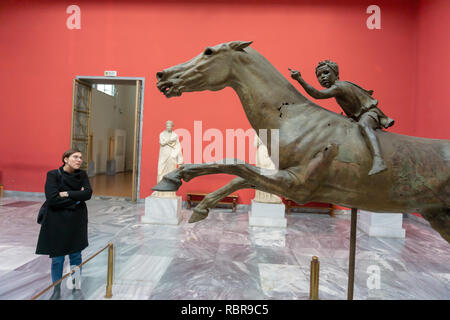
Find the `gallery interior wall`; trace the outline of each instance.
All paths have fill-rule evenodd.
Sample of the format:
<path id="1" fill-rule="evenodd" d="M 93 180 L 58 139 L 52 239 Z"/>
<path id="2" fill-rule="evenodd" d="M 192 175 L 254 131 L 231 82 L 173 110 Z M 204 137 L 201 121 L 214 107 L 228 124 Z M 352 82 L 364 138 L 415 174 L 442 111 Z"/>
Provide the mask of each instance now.
<path id="1" fill-rule="evenodd" d="M 118 115 L 115 97 L 106 94 L 95 89 L 92 89 L 91 110 L 91 132 L 93 135 L 93 142 L 91 159 L 95 161 L 95 170 L 96 174 L 106 173 L 106 169 L 108 157 L 109 145 L 110 128 L 116 128 L 118 125 Z"/>
<path id="2" fill-rule="evenodd" d="M 201 52 L 206 46 L 234 40 L 254 40 L 252 47 L 260 52 L 281 72 L 289 78 L 288 67 L 299 69 L 306 80 L 318 88 L 313 69 L 319 60 L 332 59 L 339 63 L 342 79 L 353 81 L 368 89 L 373 89 L 383 111 L 396 120 L 396 125 L 390 130 L 401 134 L 450 139 L 450 126 L 441 124 L 449 119 L 448 99 L 445 95 L 449 86 L 449 41 L 446 32 L 449 28 L 449 0 L 348 1 L 130 1 L 25 1 L 6 0 L 0 3 L 0 69 L 2 73 L 0 80 L 0 171 L 6 190 L 42 192 L 46 171 L 59 166 L 62 152 L 69 147 L 72 97 L 72 81 L 77 75 L 100 76 L 107 70 L 116 70 L 119 76 L 146 77 L 144 101 L 140 198 L 147 197 L 156 181 L 159 146 L 158 137 L 168 119 L 174 120 L 175 128 L 184 128 L 193 132 L 194 121 L 202 121 L 202 129 L 217 128 L 225 134 L 226 129 L 251 128 L 236 95 L 230 88 L 217 92 L 187 93 L 178 98 L 167 99 L 155 88 L 156 72 L 187 60 Z M 216 175 L 195 179 L 181 187 L 178 193 L 183 196 L 187 190 L 209 192 L 231 180 L 232 176 Z M 81 9 L 81 30 L 68 30 L 66 7 L 76 3 Z M 366 7 L 376 3 L 381 9 L 381 30 L 368 30 Z M 249 203 L 254 194 L 253 190 L 241 190 L 239 203 Z M 315 101 L 336 112 L 341 112 L 335 101 Z"/>
<path id="3" fill-rule="evenodd" d="M 422 136 L 427 138 L 450 139 L 450 104 L 446 94 L 450 85 L 450 77 L 446 76 L 450 70 L 450 35 L 448 31 L 450 30 L 450 1 L 443 0 L 431 1 L 421 0 L 418 9 L 418 15 L 417 50 L 418 54 L 417 69 L 417 81 L 415 90 L 417 93 L 416 106 L 414 110 L 415 117 L 414 130 L 414 135 Z"/>
<path id="4" fill-rule="evenodd" d="M 112 134 L 111 130 L 116 129 L 126 130 L 125 157 L 125 171 L 132 171 L 133 159 L 133 139 L 135 111 L 135 99 L 136 91 L 135 86 L 129 85 L 115 85 L 116 96 L 111 96 L 96 89 L 92 89 L 91 116 L 91 132 L 93 135 L 93 153 L 92 158 L 95 163 L 95 170 L 96 174 L 106 173 L 107 162 L 109 151 L 109 139 Z"/>

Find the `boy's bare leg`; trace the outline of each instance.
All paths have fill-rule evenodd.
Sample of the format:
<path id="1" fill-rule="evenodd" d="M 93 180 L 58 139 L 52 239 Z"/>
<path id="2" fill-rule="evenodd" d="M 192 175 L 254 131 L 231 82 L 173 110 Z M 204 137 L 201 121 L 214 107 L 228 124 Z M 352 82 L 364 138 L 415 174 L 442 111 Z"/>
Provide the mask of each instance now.
<path id="1" fill-rule="evenodd" d="M 373 157 L 373 161 L 371 170 L 369 171 L 369 175 L 373 175 L 383 171 L 387 169 L 386 165 L 382 157 L 380 148 L 378 140 L 375 134 L 374 129 L 378 126 L 376 120 L 366 113 L 362 115 L 361 119 L 359 120 L 360 130 L 363 135 L 366 139 L 366 141 L 371 152 Z"/>

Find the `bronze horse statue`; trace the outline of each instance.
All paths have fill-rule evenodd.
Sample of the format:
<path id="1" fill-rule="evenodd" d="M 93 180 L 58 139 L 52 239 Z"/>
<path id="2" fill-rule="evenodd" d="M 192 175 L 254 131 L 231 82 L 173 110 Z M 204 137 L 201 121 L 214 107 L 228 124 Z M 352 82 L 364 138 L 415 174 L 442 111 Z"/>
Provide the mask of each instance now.
<path id="1" fill-rule="evenodd" d="M 316 201 L 379 212 L 399 212 L 406 213 L 419 212 L 444 239 L 450 242 L 450 141 L 415 137 L 387 132 L 380 129 L 376 131 L 388 170 L 369 176 L 372 158 L 357 123 L 317 105 L 304 96 L 265 58 L 249 46 L 252 42 L 234 41 L 206 48 L 203 52 L 189 61 L 169 68 L 157 73 L 157 87 L 167 98 L 179 96 L 184 92 L 209 90 L 215 91 L 230 87 L 234 89 L 239 97 L 249 122 L 256 132 L 262 129 L 279 129 L 279 169 L 262 175 L 261 169 L 247 163 L 221 162 L 198 164 L 186 164 L 165 176 L 153 189 L 159 191 L 177 191 L 183 182 L 202 175 L 223 173 L 238 176 L 228 184 L 209 194 L 195 208 L 189 222 L 196 222 L 207 217 L 209 210 L 227 195 L 239 189 L 252 188 L 289 198 L 299 203 Z M 271 150 L 271 138 L 266 146 Z"/>

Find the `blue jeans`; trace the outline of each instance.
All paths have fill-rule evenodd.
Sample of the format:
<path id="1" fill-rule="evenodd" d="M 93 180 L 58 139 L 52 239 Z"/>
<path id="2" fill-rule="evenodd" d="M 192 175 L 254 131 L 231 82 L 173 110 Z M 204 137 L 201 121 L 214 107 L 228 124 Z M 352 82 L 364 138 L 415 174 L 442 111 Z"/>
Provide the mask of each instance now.
<path id="1" fill-rule="evenodd" d="M 51 267 L 51 271 L 52 279 L 53 283 L 57 281 L 62 277 L 64 264 L 65 256 L 60 256 L 51 258 L 52 260 Z M 69 255 L 70 265 L 79 265 L 83 262 L 82 261 L 81 251 Z"/>

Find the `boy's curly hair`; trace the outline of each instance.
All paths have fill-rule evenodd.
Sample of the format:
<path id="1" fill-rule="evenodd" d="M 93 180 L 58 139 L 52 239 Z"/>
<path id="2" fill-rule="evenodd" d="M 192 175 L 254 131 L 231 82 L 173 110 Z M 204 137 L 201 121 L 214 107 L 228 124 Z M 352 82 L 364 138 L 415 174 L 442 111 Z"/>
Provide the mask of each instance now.
<path id="1" fill-rule="evenodd" d="M 330 60 L 323 60 L 325 61 L 320 61 L 316 67 L 316 74 L 319 67 L 324 66 L 324 65 L 327 66 L 334 71 L 334 72 L 338 79 L 339 77 L 339 70 L 338 65 L 334 62 Z"/>

